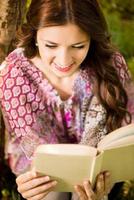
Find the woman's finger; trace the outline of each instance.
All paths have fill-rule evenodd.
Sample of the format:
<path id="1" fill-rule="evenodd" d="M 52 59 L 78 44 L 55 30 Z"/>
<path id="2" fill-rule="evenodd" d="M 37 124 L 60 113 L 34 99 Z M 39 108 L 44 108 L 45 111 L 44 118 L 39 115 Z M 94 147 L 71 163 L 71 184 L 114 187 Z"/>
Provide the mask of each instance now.
<path id="1" fill-rule="evenodd" d="M 43 184 L 44 183 L 48 183 L 46 182 L 50 181 L 50 177 L 46 176 L 42 176 L 44 177 L 38 177 L 28 181 L 29 182 L 23 182 L 25 183 L 18 184 L 18 191 L 21 192 L 19 193 L 24 192 L 31 189 Z"/>
<path id="2" fill-rule="evenodd" d="M 95 194 L 93 190 L 92 189 L 91 185 L 89 181 L 84 181 L 84 184 L 83 184 L 86 194 L 88 198 L 88 200 L 95 200 L 96 198 L 95 199 Z"/>
<path id="3" fill-rule="evenodd" d="M 16 178 L 16 182 L 17 184 L 21 184 L 26 182 L 32 180 L 32 179 L 37 177 L 37 175 L 35 171 L 29 171 L 25 173 L 20 175 Z"/>
<path id="4" fill-rule="evenodd" d="M 95 190 L 96 196 L 99 197 L 103 197 L 105 193 L 105 188 L 104 177 L 103 173 L 100 173 L 97 177 L 96 185 Z"/>
<path id="5" fill-rule="evenodd" d="M 48 196 L 46 195 L 50 192 L 45 192 L 41 194 L 38 194 L 38 195 L 28 198 L 26 199 L 28 200 L 44 200 L 45 196 Z"/>
<path id="6" fill-rule="evenodd" d="M 56 181 L 52 181 L 50 182 L 49 182 L 45 184 L 41 185 L 30 190 L 26 190 L 28 191 L 22 193 L 22 196 L 27 199 L 31 198 L 35 199 L 33 198 L 37 199 L 34 197 L 37 197 L 45 195 L 51 190 L 52 190 L 55 185 L 56 187 L 57 182 Z"/>
<path id="7" fill-rule="evenodd" d="M 44 199 L 51 190 L 50 191 L 44 192 L 35 196 L 28 198 L 26 199 L 29 200 L 44 200 Z"/>
<path id="8" fill-rule="evenodd" d="M 105 172 L 104 173 L 104 182 L 105 186 L 104 184 L 105 191 L 105 195 L 109 194 L 109 193 L 111 189 L 111 181 L 110 176 L 111 178 L 110 174 L 111 173 L 107 171 Z"/>
<path id="9" fill-rule="evenodd" d="M 76 192 L 79 197 L 80 200 L 87 200 L 87 197 L 85 192 L 82 188 L 82 186 L 78 185 L 77 184 L 74 188 Z"/>

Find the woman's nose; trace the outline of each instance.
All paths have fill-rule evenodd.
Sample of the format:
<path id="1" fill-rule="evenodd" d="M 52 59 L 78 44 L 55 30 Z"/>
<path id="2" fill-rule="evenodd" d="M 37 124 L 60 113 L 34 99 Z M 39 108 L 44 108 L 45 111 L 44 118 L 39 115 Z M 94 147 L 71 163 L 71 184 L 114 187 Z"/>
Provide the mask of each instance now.
<path id="1" fill-rule="evenodd" d="M 58 53 L 57 57 L 57 61 L 58 63 L 57 64 L 62 67 L 63 66 L 70 66 L 73 62 L 72 56 L 70 52 L 69 51 L 65 49 L 61 49 Z"/>

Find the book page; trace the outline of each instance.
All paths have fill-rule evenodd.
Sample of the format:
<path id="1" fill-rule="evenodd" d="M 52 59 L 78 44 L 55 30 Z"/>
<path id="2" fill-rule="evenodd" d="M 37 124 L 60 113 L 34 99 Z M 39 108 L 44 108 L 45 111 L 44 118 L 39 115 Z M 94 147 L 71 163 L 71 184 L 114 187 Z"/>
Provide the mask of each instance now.
<path id="1" fill-rule="evenodd" d="M 113 146 L 114 141 L 116 141 L 124 137 L 126 138 L 127 136 L 134 135 L 134 123 L 133 123 L 131 124 L 130 124 L 126 126 L 120 128 L 114 131 L 113 131 L 104 137 L 98 144 L 98 149 L 105 149 L 105 148 L 108 144 L 110 147 L 110 142 L 112 145 Z"/>
<path id="2" fill-rule="evenodd" d="M 120 138 L 120 139 L 116 141 L 112 141 L 112 142 L 105 145 L 105 149 L 110 149 L 119 147 L 126 146 L 134 144 L 134 135 L 131 135 L 126 137 Z M 101 151 L 101 148 L 100 149 Z"/>
<path id="3" fill-rule="evenodd" d="M 105 150 L 103 154 L 102 169 L 101 167 L 102 172 L 104 170 L 109 170 L 111 173 L 111 183 L 113 183 L 113 184 L 117 182 L 134 179 L 134 145 L 128 145 L 128 146 Z"/>

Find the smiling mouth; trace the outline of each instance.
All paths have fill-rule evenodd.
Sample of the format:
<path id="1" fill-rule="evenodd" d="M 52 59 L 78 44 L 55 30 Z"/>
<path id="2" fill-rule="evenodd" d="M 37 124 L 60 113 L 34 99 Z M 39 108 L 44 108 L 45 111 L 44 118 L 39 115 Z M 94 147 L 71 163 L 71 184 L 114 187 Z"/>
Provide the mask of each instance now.
<path id="1" fill-rule="evenodd" d="M 60 71 L 62 72 L 66 72 L 70 70 L 71 69 L 73 64 L 69 65 L 70 66 L 61 67 L 57 65 L 54 63 L 55 68 Z"/>

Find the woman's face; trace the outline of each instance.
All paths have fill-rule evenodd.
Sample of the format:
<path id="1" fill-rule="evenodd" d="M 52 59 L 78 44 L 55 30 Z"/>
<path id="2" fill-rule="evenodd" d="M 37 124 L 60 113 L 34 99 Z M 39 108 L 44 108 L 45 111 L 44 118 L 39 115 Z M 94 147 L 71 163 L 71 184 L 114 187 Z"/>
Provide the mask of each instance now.
<path id="1" fill-rule="evenodd" d="M 66 25 L 58 26 L 46 27 L 41 29 L 37 31 L 37 42 L 42 63 L 43 63 L 44 70 L 46 70 L 51 74 L 55 75 L 55 76 L 60 78 L 70 76 L 72 75 L 80 69 L 80 65 L 84 60 L 88 52 L 90 44 L 90 39 L 88 35 L 77 26 L 73 24 L 68 24 Z"/>

